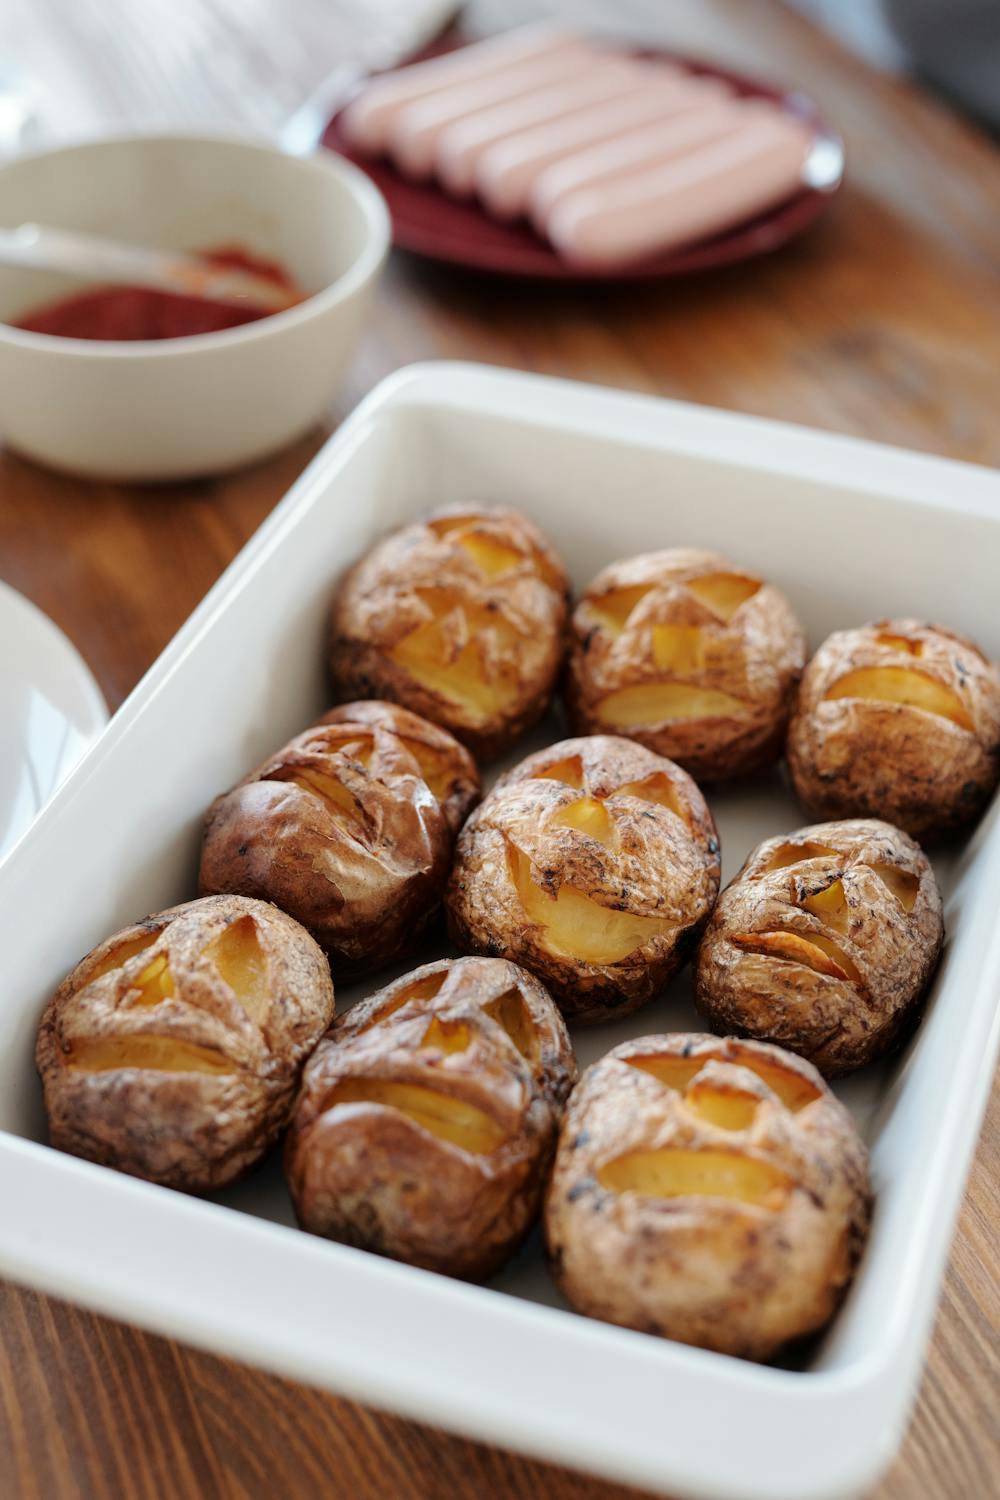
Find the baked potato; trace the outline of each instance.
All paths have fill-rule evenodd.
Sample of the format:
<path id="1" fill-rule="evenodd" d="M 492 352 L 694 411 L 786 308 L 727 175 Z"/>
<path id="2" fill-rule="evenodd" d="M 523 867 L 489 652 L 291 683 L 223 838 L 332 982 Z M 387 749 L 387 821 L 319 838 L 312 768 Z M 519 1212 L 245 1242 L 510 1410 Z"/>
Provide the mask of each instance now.
<path id="1" fill-rule="evenodd" d="M 811 825 L 760 843 L 720 898 L 695 958 L 695 1002 L 714 1030 L 772 1041 L 807 1058 L 828 1078 L 853 1070 L 894 1047 L 915 1019 L 944 942 L 942 904 L 933 869 L 915 841 L 885 821 L 859 819 Z"/>
<path id="2" fill-rule="evenodd" d="M 576 732 L 626 735 L 680 764 L 700 781 L 734 777 L 763 767 L 780 754 L 797 683 L 805 660 L 805 638 L 789 603 L 777 588 L 750 575 L 714 553 L 690 549 L 669 549 L 615 562 L 601 571 L 584 592 L 572 615 L 566 695 L 570 720 Z"/>
<path id="3" fill-rule="evenodd" d="M 884 818 L 922 840 L 949 832 L 976 819 L 1000 779 L 1000 672 L 971 641 L 947 629 L 909 618 L 883 620 L 831 635 L 818 650 L 804 673 L 788 736 L 787 761 L 798 796 L 813 816 L 832 818 L 870 816 Z"/>
<path id="4" fill-rule="evenodd" d="M 310 1231 L 458 1277 L 484 1280 L 512 1254 L 536 1216 L 566 1095 L 576 1078 L 575 1061 L 562 1020 L 542 986 L 530 975 L 504 960 L 468 958 L 425 965 L 355 1007 L 320 1045 L 307 1068 L 286 1146 L 286 1169 L 299 1222 Z"/>
<path id="5" fill-rule="evenodd" d="M 866 1153 L 847 1112 L 808 1063 L 772 1046 L 712 1036 L 672 1034 L 622 1043 L 586 1072 L 568 1104 L 544 1209 L 545 1237 L 553 1275 L 571 1305 L 587 1315 L 708 1349 L 762 1361 L 791 1341 L 815 1332 L 829 1322 L 852 1276 L 871 1216 Z"/>
<path id="6" fill-rule="evenodd" d="M 719 846 L 714 821 L 695 783 L 679 766 L 631 741 L 607 735 L 565 740 L 531 756 L 503 776 L 461 832 L 446 900 L 449 932 L 461 951 L 508 957 L 540 976 L 569 1021 L 587 1024 L 626 1015 L 655 997 L 689 954 L 714 904 L 719 888 Z"/>
<path id="7" fill-rule="evenodd" d="M 456 830 L 479 794 L 479 776 L 471 756 L 450 734 L 393 703 L 363 702 L 340 706 L 290 742 L 210 807 L 204 832 L 199 879 L 201 894 L 232 892 L 273 901 L 303 924 L 326 949 L 337 976 L 360 973 L 391 962 L 408 949 L 439 912 Z"/>
<path id="8" fill-rule="evenodd" d="M 91 951 L 64 980 L 44 1011 L 35 1050 L 53 1146 L 166 1186 L 201 1193 L 220 1188 L 247 1172 L 274 1142 L 289 1117 L 303 1064 L 334 1016 L 334 993 L 325 956 L 307 932 L 289 916 L 264 902 L 228 895 L 193 901 L 161 912 L 114 934 Z"/>
<path id="9" fill-rule="evenodd" d="M 563 657 L 568 606 L 568 582 L 561 563 L 544 536 L 527 518 L 508 508 L 443 509 L 384 538 L 349 572 L 337 591 L 331 614 L 328 661 L 337 697 L 371 695 L 396 701 L 446 727 L 482 760 L 495 758 L 540 717 L 550 700 Z"/>

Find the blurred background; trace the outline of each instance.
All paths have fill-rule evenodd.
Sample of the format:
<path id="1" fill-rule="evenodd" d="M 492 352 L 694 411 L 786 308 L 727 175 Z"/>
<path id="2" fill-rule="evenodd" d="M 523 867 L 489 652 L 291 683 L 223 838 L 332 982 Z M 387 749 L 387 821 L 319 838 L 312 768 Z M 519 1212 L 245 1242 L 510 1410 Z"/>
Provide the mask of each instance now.
<path id="1" fill-rule="evenodd" d="M 0 10 L 0 133 L 23 130 L 26 139 L 49 139 L 118 122 L 151 125 L 248 123 L 276 129 L 338 56 L 347 56 L 364 38 L 376 36 L 417 0 L 138 0 L 5 0 Z M 790 4 L 882 70 L 915 74 L 994 128 L 1000 127 L 1000 4 L 995 0 L 790 0 Z M 548 13 L 589 29 L 683 48 L 686 41 L 701 40 L 714 12 L 720 31 L 717 59 L 749 64 L 745 33 L 735 31 L 727 48 L 725 34 L 728 7 L 706 0 L 698 7 L 671 0 L 475 0 L 463 9 L 471 31 L 492 32 Z M 767 8 L 744 0 L 743 11 L 761 10 L 760 65 L 767 66 Z"/>

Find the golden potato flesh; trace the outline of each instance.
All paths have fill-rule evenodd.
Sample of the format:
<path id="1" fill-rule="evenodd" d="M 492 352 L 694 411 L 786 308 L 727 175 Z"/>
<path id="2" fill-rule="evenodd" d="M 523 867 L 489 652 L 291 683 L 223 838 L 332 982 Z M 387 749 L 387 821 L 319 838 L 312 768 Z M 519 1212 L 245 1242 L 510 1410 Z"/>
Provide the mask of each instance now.
<path id="1" fill-rule="evenodd" d="M 410 1084 L 356 1077 L 336 1086 L 326 1097 L 324 1105 L 327 1111 L 342 1103 L 371 1103 L 411 1119 L 425 1131 L 462 1148 L 469 1155 L 486 1155 L 495 1151 L 507 1138 L 507 1132 L 489 1114 L 462 1100 L 434 1089 Z M 449 1047 L 441 1048 L 438 1037 L 438 1048 L 448 1053 L 456 1049 Z M 425 1032 L 421 1045 L 427 1040 Z"/>
<path id="2" fill-rule="evenodd" d="M 971 642 L 942 627 L 907 618 L 883 621 L 834 634 L 820 647 L 805 671 L 789 730 L 787 755 L 796 791 L 810 813 L 829 818 L 868 816 L 884 818 L 920 838 L 936 837 L 976 818 L 1000 779 L 1000 673 Z"/>
<path id="3" fill-rule="evenodd" d="M 554 1277 L 571 1304 L 584 1314 L 702 1347 L 755 1359 L 769 1359 L 786 1343 L 823 1328 L 836 1309 L 851 1278 L 867 1230 L 870 1206 L 866 1151 L 847 1113 L 808 1063 L 771 1045 L 699 1035 L 668 1034 L 621 1044 L 585 1073 L 568 1104 L 545 1204 L 545 1237 Z"/>
<path id="4" fill-rule="evenodd" d="M 695 991 L 698 1007 L 715 1030 L 777 1043 L 805 1057 L 831 1078 L 861 1066 L 899 1043 L 916 1016 L 939 955 L 943 939 L 942 903 L 931 866 L 915 842 L 900 830 L 881 821 L 856 819 L 809 826 L 758 845 L 720 898 L 701 941 L 695 961 Z"/>
<path id="5" fill-rule="evenodd" d="M 448 1274 L 477 1279 L 490 1275 L 517 1247 L 536 1215 L 565 1099 L 576 1078 L 575 1060 L 562 1019 L 542 985 L 529 973 L 502 959 L 463 958 L 426 965 L 366 999 L 341 1018 L 307 1066 L 286 1149 L 286 1169 L 299 1222 L 310 1231 Z"/>
<path id="6" fill-rule="evenodd" d="M 634 1151 L 615 1158 L 598 1169 L 598 1183 L 618 1194 L 629 1191 L 654 1199 L 702 1197 L 727 1199 L 777 1209 L 784 1205 L 792 1185 L 789 1175 L 770 1164 L 737 1150 L 697 1149 L 664 1147 L 648 1151 Z M 718 1118 L 716 1111 L 695 1110 L 696 1115 L 728 1130 L 744 1129 L 751 1123 L 756 1110 L 751 1108 L 746 1111 L 740 1110 L 734 1120 L 724 1115 L 725 1124 Z M 717 1094 L 713 1097 L 720 1103 L 726 1102 L 726 1095 Z"/>
<path id="7" fill-rule="evenodd" d="M 391 962 L 411 945 L 439 910 L 457 828 L 480 792 L 478 773 L 469 753 L 446 731 L 393 704 L 367 700 L 333 710 L 213 804 L 207 816 L 200 867 L 201 893 L 233 892 L 272 901 L 301 922 L 326 949 L 337 974 L 356 973 Z"/>
<path id="8" fill-rule="evenodd" d="M 74 968 L 45 1009 L 38 1036 L 36 1058 L 42 1081 L 51 1142 L 56 1147 L 164 1185 L 199 1193 L 220 1188 L 246 1172 L 273 1143 L 288 1119 L 303 1064 L 334 1016 L 334 997 L 327 961 L 304 928 L 274 906 L 237 896 L 217 896 L 173 908 L 108 938 Z"/>
<path id="9" fill-rule="evenodd" d="M 563 655 L 569 584 L 559 560 L 537 528 L 516 511 L 498 507 L 446 510 L 395 532 L 374 547 L 347 576 L 337 594 L 331 614 L 330 669 L 338 697 L 371 692 L 400 703 L 446 727 L 482 759 L 493 758 L 540 717 L 551 697 Z"/>
<path id="10" fill-rule="evenodd" d="M 733 567 L 715 554 L 685 548 L 640 555 L 605 568 L 586 589 L 572 616 L 567 703 L 573 725 L 581 733 L 623 734 L 678 762 L 699 780 L 731 777 L 760 767 L 779 755 L 795 689 L 804 661 L 804 635 L 785 597 L 774 587 Z"/>
<path id="11" fill-rule="evenodd" d="M 713 820 L 697 787 L 679 767 L 630 741 L 608 735 L 564 741 L 530 757 L 503 777 L 461 833 L 446 902 L 451 937 L 462 951 L 505 955 L 540 976 L 569 1020 L 588 1023 L 626 1014 L 655 997 L 683 961 L 709 914 L 719 887 L 719 848 Z"/>

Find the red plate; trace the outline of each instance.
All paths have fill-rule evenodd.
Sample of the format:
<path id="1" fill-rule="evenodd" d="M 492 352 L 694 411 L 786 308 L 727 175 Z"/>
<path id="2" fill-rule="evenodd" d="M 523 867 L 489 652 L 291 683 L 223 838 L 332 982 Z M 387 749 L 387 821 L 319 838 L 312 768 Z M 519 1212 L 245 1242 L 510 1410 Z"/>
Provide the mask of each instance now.
<path id="1" fill-rule="evenodd" d="M 524 220 L 511 224 L 495 219 L 474 201 L 453 199 L 433 184 L 411 182 L 386 160 L 367 156 L 353 148 L 339 127 L 339 114 L 333 118 L 323 137 L 323 145 L 358 164 L 382 191 L 390 210 L 395 243 L 399 247 L 442 262 L 510 275 L 562 280 L 588 281 L 677 276 L 724 266 L 776 249 L 803 231 L 822 213 L 843 179 L 844 143 L 807 96 L 777 89 L 706 63 L 663 51 L 644 50 L 637 55 L 671 61 L 698 75 L 724 79 L 740 97 L 769 99 L 814 127 L 816 141 L 807 166 L 812 183 L 766 212 L 710 238 L 625 268 L 593 270 L 570 265 Z M 453 30 L 410 60 L 415 62 L 468 44 L 459 31 Z"/>

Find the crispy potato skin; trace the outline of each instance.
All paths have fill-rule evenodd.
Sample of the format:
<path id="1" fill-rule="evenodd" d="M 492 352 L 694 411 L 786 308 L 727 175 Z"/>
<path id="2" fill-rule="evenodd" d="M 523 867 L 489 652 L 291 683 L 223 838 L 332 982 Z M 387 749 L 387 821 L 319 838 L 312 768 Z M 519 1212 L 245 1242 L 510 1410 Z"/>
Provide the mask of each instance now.
<path id="1" fill-rule="evenodd" d="M 566 685 L 566 704 L 575 732 L 622 734 L 677 762 L 700 782 L 730 778 L 758 770 L 781 754 L 796 687 L 805 661 L 805 638 L 788 600 L 775 586 L 760 582 L 715 553 L 691 549 L 668 549 L 616 562 L 601 570 L 584 592 L 572 615 Z M 740 700 L 740 711 L 709 717 L 669 719 L 654 723 L 625 725 L 600 705 L 611 694 L 636 685 L 666 681 L 687 683 Z M 689 590 L 688 584 L 716 573 L 733 574 L 759 586 L 727 619 Z M 700 632 L 696 656 L 677 669 L 658 665 L 654 641 L 657 627 L 690 627 Z M 636 603 L 616 627 L 600 610 L 601 601 L 621 590 L 635 590 Z"/>
<path id="2" fill-rule="evenodd" d="M 719 887 L 719 843 L 712 815 L 694 782 L 678 766 L 629 740 L 608 735 L 565 740 L 531 756 L 503 776 L 460 834 L 446 901 L 449 932 L 461 951 L 509 957 L 539 976 L 571 1023 L 589 1024 L 627 1015 L 655 997 L 687 958 L 712 909 Z M 608 911 L 661 920 L 668 925 L 615 962 L 597 962 L 552 949 L 542 925 L 527 914 L 510 868 L 512 849 L 530 861 L 530 879 L 541 894 L 554 899 L 563 887 L 584 895 Z M 600 800 L 613 827 L 616 848 L 609 848 L 583 830 L 560 822 L 581 797 Z M 620 789 L 658 781 L 671 788 L 681 814 Z M 552 778 L 566 762 L 579 768 L 578 787 Z"/>
<path id="3" fill-rule="evenodd" d="M 368 702 L 343 705 L 293 740 L 212 805 L 206 817 L 199 878 L 201 894 L 233 892 L 273 901 L 303 924 L 328 952 L 337 976 L 361 973 L 392 961 L 409 948 L 438 913 L 458 825 L 479 794 L 479 776 L 471 757 L 447 732 L 390 703 Z M 440 801 L 424 776 L 440 784 Z"/>
<path id="4" fill-rule="evenodd" d="M 450 1275 L 482 1281 L 513 1253 L 535 1218 L 551 1160 L 563 1104 L 576 1078 L 576 1063 L 561 1017 L 541 984 L 511 962 L 468 957 L 425 965 L 354 1007 L 320 1045 L 307 1068 L 286 1146 L 286 1170 L 299 1222 L 306 1230 Z M 500 1138 L 492 1150 L 478 1151 L 439 1136 L 403 1109 L 356 1097 L 373 1083 L 421 1089 L 481 1112 Z M 519 1005 L 511 1032 L 490 1011 L 502 1017 L 512 994 Z M 349 1102 L 335 1098 L 346 1087 L 355 1091 Z"/>
<path id="5" fill-rule="evenodd" d="M 880 820 L 859 819 L 810 825 L 760 843 L 719 899 L 695 958 L 695 994 L 698 1007 L 715 1031 L 774 1042 L 807 1058 L 827 1077 L 839 1076 L 867 1063 L 900 1042 L 915 1018 L 940 954 L 944 932 L 941 898 L 930 862 L 909 835 Z M 803 963 L 746 946 L 754 935 L 784 931 L 833 941 L 857 972 L 857 978 L 817 971 Z M 835 917 L 807 906 L 838 882 L 843 894 Z M 802 860 L 770 869 L 776 856 L 801 844 Z M 904 903 L 886 880 L 906 886 Z"/>
<path id="6" fill-rule="evenodd" d="M 541 716 L 550 701 L 564 655 L 570 586 L 561 562 L 542 533 L 524 515 L 507 508 L 450 507 L 386 536 L 357 563 L 340 584 L 332 607 L 329 634 L 329 666 L 337 698 L 372 696 L 393 700 L 445 727 L 485 762 L 502 753 Z M 439 665 L 449 667 L 471 639 L 480 680 L 502 688 L 502 703 L 476 706 L 443 692 L 439 685 L 419 680 L 393 653 L 414 630 L 430 625 L 439 619 L 441 634 L 435 650 Z M 481 544 L 502 549 L 507 562 L 496 571 L 479 562 L 474 549 Z"/>
<path id="7" fill-rule="evenodd" d="M 675 1033 L 624 1043 L 587 1071 L 572 1096 L 563 1123 L 543 1220 L 553 1276 L 573 1307 L 590 1316 L 701 1347 L 757 1360 L 770 1359 L 784 1344 L 822 1328 L 833 1315 L 854 1272 L 871 1214 L 866 1152 L 847 1113 L 807 1062 L 759 1043 Z M 630 1153 L 680 1153 L 701 1151 L 749 1158 L 785 1185 L 766 1203 L 699 1193 L 655 1196 L 605 1185 L 608 1166 Z M 723 1096 L 733 1092 L 748 1100 L 753 1120 L 742 1129 L 723 1128 L 704 1118 L 693 1102 L 704 1086 Z M 690 1061 L 693 1078 L 683 1087 L 670 1087 L 637 1064 L 654 1056 Z M 797 1109 L 789 1108 L 754 1068 L 779 1069 L 810 1101 Z"/>
<path id="8" fill-rule="evenodd" d="M 218 1189 L 244 1174 L 271 1146 L 288 1120 L 303 1063 L 334 1016 L 334 993 L 325 956 L 306 931 L 283 912 L 262 902 L 229 895 L 190 902 L 154 915 L 109 937 L 88 954 L 64 980 L 44 1011 L 35 1048 L 53 1146 L 169 1187 L 200 1193 Z M 249 919 L 266 971 L 266 988 L 251 1012 L 212 960 L 212 945 L 228 930 Z M 213 1071 L 162 1071 L 152 1066 L 83 1067 L 73 1061 L 94 1046 L 142 1045 L 144 1040 L 167 1040 L 213 1061 Z M 174 993 L 149 1004 L 139 981 L 149 966 L 165 956 Z M 117 967 L 106 967 L 119 948 L 149 942 Z"/>
<path id="9" fill-rule="evenodd" d="M 811 815 L 828 818 L 867 816 L 882 817 L 921 839 L 943 835 L 977 818 L 1000 779 L 1000 674 L 971 641 L 949 630 L 910 618 L 881 620 L 859 628 L 834 633 L 822 645 L 805 669 L 788 735 L 787 758 L 797 794 Z M 826 697 L 848 673 L 870 668 L 914 671 L 949 689 L 963 706 L 971 728 L 935 713 L 901 703 L 854 697 Z"/>

